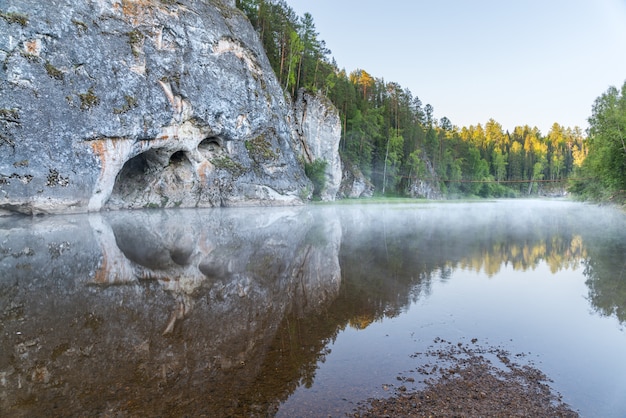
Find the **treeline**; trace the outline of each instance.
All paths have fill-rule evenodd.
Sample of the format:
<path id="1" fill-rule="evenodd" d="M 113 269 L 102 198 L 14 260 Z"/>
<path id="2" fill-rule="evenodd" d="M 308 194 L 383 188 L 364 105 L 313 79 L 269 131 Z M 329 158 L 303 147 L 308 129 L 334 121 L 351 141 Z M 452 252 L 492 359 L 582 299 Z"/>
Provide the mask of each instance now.
<path id="1" fill-rule="evenodd" d="M 340 150 L 343 160 L 359 168 L 372 181 L 378 193 L 402 195 L 411 194 L 411 188 L 417 179 L 438 183 L 443 192 L 450 195 L 461 194 L 485 196 L 507 196 L 537 192 L 540 182 L 565 180 L 581 165 L 586 153 L 583 132 L 578 128 L 567 128 L 555 123 L 546 135 L 528 126 L 518 126 L 512 132 L 504 131 L 501 125 L 492 119 L 483 125 L 458 128 L 447 117 L 435 118 L 433 106 L 423 103 L 407 89 L 394 82 L 387 82 L 370 74 L 365 69 L 357 69 L 349 73 L 337 66 L 323 40 L 319 39 L 312 16 L 306 12 L 301 18 L 282 0 L 236 0 L 237 7 L 246 14 L 259 34 L 273 68 L 284 90 L 294 97 L 300 88 L 325 94 L 339 110 L 343 126 Z"/>
<path id="2" fill-rule="evenodd" d="M 573 180 L 571 190 L 579 196 L 596 200 L 609 200 L 622 203 L 626 201 L 626 81 L 621 88 L 611 87 L 603 94 L 597 98 L 592 108 L 592 114 L 589 120 L 589 136 L 586 142 L 588 154 L 576 175 L 579 179 Z"/>

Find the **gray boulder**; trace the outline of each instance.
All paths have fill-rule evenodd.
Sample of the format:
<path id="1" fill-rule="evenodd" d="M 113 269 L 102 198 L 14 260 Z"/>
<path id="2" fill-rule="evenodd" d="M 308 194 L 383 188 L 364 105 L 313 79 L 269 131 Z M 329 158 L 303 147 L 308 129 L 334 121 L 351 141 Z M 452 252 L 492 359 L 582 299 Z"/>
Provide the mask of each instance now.
<path id="1" fill-rule="evenodd" d="M 240 205 L 301 204 L 312 188 L 294 151 L 296 144 L 290 120 L 290 105 L 276 79 L 255 31 L 243 14 L 234 8 L 234 1 L 202 0 L 121 0 L 78 1 L 0 0 L 0 149 L 0 213 L 14 211 L 32 214 L 45 213 L 98 211 L 104 208 L 178 207 L 206 207 Z"/>

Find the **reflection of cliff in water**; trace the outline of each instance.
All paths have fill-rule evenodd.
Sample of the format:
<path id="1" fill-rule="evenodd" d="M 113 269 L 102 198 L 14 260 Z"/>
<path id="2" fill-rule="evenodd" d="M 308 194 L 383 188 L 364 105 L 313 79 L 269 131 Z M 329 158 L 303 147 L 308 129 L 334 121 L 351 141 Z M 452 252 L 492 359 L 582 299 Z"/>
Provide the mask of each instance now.
<path id="1" fill-rule="evenodd" d="M 74 221 L 63 217 L 5 222 L 0 227 L 0 278 L 0 300 L 3 338 L 0 344 L 0 409 L 18 416 L 43 416 L 54 412 L 54 405 L 61 416 L 81 413 L 179 416 L 186 413 L 225 416 L 242 413 L 253 404 L 244 400 L 261 395 L 265 404 L 280 388 L 271 388 L 271 393 L 258 384 L 258 376 L 283 317 L 294 312 L 303 315 L 316 312 L 336 296 L 341 282 L 337 257 L 341 231 L 336 222 L 326 222 L 301 209 L 272 209 L 260 215 L 244 209 L 229 211 L 130 212 L 76 217 Z M 322 231 L 323 241 L 311 236 L 311 231 Z"/>
<path id="2" fill-rule="evenodd" d="M 264 416 L 275 411 L 298 386 L 312 384 L 318 363 L 327 353 L 327 346 L 344 327 L 364 328 L 377 319 L 397 315 L 416 299 L 429 295 L 433 280 L 446 280 L 455 269 L 481 270 L 491 276 L 507 263 L 520 270 L 531 270 L 542 261 L 557 270 L 585 263 L 592 304 L 603 314 L 623 315 L 626 298 L 622 297 L 624 280 L 610 272 L 623 271 L 624 240 L 617 231 L 606 240 L 602 228 L 617 224 L 598 208 L 567 203 L 527 204 L 515 202 L 493 203 L 289 208 L 121 212 L 66 218 L 0 219 L 0 408 L 18 416 L 45 416 L 56 406 L 59 415 L 86 413 L 90 415 L 157 415 Z"/>

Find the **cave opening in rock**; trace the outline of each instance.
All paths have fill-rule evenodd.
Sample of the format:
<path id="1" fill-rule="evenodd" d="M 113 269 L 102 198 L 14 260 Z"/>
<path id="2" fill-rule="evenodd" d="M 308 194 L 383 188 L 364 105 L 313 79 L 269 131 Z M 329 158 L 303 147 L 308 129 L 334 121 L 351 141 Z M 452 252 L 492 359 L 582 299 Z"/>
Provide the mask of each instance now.
<path id="1" fill-rule="evenodd" d="M 175 195 L 183 189 L 188 187 L 186 183 L 193 183 L 193 170 L 192 165 L 185 151 L 179 150 L 174 152 L 164 149 L 151 149 L 128 160 L 117 175 L 111 196 L 106 206 L 116 208 L 151 207 L 155 205 L 163 207 L 163 202 L 169 201 L 171 195 Z M 180 197 L 175 201 L 181 201 Z"/>
<path id="2" fill-rule="evenodd" d="M 153 154 L 152 150 L 144 152 L 128 160 L 118 174 L 116 178 L 116 186 L 123 184 L 128 179 L 138 179 L 144 177 L 147 173 L 151 171 L 152 166 Z"/>
<path id="3" fill-rule="evenodd" d="M 169 161 L 169 165 L 179 165 L 184 163 L 189 160 L 188 159 L 184 151 L 181 150 L 177 151 L 171 155 Z"/>
<path id="4" fill-rule="evenodd" d="M 198 150 L 205 158 L 209 159 L 218 155 L 225 153 L 224 142 L 219 136 L 205 138 L 198 146 Z"/>

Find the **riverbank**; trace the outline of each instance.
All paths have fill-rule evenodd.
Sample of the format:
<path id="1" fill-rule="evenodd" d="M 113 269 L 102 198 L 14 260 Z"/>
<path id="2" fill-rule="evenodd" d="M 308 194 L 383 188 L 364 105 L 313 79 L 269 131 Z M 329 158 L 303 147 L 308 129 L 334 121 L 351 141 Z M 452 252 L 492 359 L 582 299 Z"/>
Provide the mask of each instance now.
<path id="1" fill-rule="evenodd" d="M 402 382 L 413 382 L 416 378 L 403 375 L 397 377 L 401 385 L 396 388 L 393 396 L 385 399 L 371 399 L 361 404 L 350 416 L 354 417 L 471 417 L 475 416 L 488 417 L 533 417 L 540 416 L 563 417 L 576 417 L 580 415 L 563 402 L 561 395 L 551 389 L 548 377 L 531 363 L 526 361 L 526 354 L 512 355 L 502 348 L 489 346 L 485 347 L 477 343 L 475 339 L 469 344 L 458 343 L 454 344 L 438 338 L 426 353 L 415 353 L 415 357 L 429 360 L 414 371 L 423 381 L 425 386 L 422 390 L 411 392 L 406 389 Z"/>

